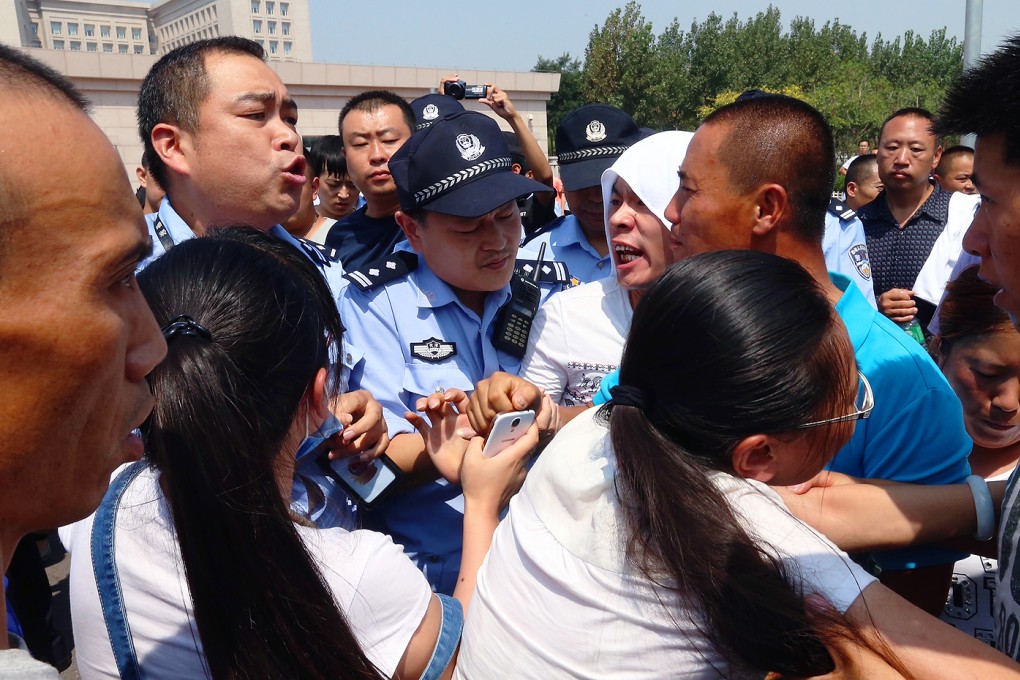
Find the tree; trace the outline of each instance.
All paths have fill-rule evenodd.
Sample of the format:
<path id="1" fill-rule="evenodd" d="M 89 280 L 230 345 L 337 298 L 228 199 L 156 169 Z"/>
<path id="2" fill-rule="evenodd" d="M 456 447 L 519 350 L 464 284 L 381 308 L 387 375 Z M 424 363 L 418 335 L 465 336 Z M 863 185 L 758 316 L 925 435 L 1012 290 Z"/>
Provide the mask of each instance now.
<path id="1" fill-rule="evenodd" d="M 561 74 L 559 90 L 551 96 L 547 106 L 547 123 L 550 134 L 550 153 L 554 153 L 554 136 L 560 122 L 565 115 L 585 103 L 582 94 L 582 69 L 580 60 L 571 57 L 569 53 L 563 53 L 559 58 L 549 59 L 539 56 L 535 66 L 531 71 L 540 72 L 557 72 Z"/>

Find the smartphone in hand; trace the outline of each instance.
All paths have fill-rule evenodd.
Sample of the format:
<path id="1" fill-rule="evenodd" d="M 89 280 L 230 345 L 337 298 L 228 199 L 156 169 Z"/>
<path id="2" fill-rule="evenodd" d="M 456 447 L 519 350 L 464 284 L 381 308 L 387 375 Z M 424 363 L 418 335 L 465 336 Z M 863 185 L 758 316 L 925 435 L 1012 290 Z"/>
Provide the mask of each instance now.
<path id="1" fill-rule="evenodd" d="M 535 413 L 532 409 L 498 414 L 494 420 L 483 449 L 483 456 L 491 457 L 496 455 L 523 436 L 535 420 Z"/>

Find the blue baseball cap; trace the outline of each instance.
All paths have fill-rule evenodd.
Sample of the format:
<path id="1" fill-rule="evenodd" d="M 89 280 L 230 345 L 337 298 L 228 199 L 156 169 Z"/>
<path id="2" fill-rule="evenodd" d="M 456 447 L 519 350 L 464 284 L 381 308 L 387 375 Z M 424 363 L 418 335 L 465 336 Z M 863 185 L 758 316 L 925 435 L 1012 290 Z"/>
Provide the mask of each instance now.
<path id="1" fill-rule="evenodd" d="M 462 217 L 479 217 L 519 197 L 539 191 L 552 191 L 551 187 L 512 172 L 510 152 L 499 127 L 494 120 L 478 112 L 464 111 L 440 119 L 430 126 L 417 131 L 392 155 L 388 165 L 397 187 L 401 210 L 407 212 L 422 208 L 435 212 Z"/>
<path id="2" fill-rule="evenodd" d="M 456 99 L 448 95 L 434 93 L 425 95 L 414 100 L 410 103 L 415 119 L 415 129 L 419 130 L 430 126 L 438 120 L 448 115 L 465 110 L 462 104 Z"/>

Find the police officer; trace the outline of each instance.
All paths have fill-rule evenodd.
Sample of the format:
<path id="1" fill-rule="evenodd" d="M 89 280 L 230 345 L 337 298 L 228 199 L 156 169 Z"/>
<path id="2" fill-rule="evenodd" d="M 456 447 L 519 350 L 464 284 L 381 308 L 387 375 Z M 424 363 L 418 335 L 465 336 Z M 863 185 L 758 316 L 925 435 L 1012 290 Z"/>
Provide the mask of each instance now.
<path id="1" fill-rule="evenodd" d="M 629 146 L 641 138 L 641 132 L 631 117 L 622 110 L 602 104 L 590 104 L 573 111 L 562 120 L 556 132 L 556 149 L 561 178 L 571 213 L 550 223 L 527 238 L 522 244 L 522 253 L 531 259 L 536 256 L 541 244 L 546 243 L 550 257 L 567 265 L 575 283 L 586 283 L 604 278 L 612 274 L 602 202 L 601 176 Z"/>
<path id="2" fill-rule="evenodd" d="M 450 115 L 417 132 L 390 158 L 389 165 L 398 189 L 400 209 L 395 216 L 412 251 L 402 250 L 346 274 L 351 283 L 340 298 L 340 311 L 347 330 L 344 340 L 345 378 L 352 389 L 368 389 L 381 402 L 391 437 L 387 453 L 406 472 L 430 467 L 424 441 L 403 415 L 416 409 L 418 400 L 455 388 L 469 392 L 478 381 L 497 371 L 518 373 L 522 352 L 496 348 L 501 337 L 515 338 L 515 330 L 506 328 L 511 292 L 521 226 L 515 198 L 551 188 L 512 172 L 510 154 L 497 124 L 482 113 L 464 111 Z M 459 487 L 442 480 L 402 489 L 362 516 L 365 525 L 389 533 L 417 563 L 437 592 L 452 593 L 460 565 L 464 507 Z M 542 286 L 562 286 L 567 280 L 550 267 Z"/>
<path id="3" fill-rule="evenodd" d="M 825 216 L 825 230 L 823 238 L 823 252 L 828 270 L 846 276 L 855 283 L 871 306 L 877 309 L 863 225 L 853 209 L 840 199 L 832 197 Z"/>

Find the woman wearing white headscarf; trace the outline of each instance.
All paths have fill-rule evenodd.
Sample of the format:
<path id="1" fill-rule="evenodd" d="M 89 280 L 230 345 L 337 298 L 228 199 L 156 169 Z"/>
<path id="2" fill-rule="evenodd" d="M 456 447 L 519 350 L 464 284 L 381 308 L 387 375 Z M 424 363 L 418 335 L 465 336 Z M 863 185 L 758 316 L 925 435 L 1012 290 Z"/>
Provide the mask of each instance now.
<path id="1" fill-rule="evenodd" d="M 644 290 L 657 280 L 674 259 L 669 243 L 669 223 L 663 214 L 679 185 L 677 170 L 684 157 L 692 132 L 669 131 L 652 135 L 633 145 L 602 175 L 602 190 L 607 238 L 612 256 L 613 276 L 556 294 L 543 305 L 536 316 L 529 347 L 523 361 L 520 376 L 545 390 L 554 403 L 566 406 L 587 406 L 604 376 L 617 368 L 634 309 Z"/>

